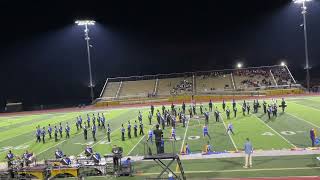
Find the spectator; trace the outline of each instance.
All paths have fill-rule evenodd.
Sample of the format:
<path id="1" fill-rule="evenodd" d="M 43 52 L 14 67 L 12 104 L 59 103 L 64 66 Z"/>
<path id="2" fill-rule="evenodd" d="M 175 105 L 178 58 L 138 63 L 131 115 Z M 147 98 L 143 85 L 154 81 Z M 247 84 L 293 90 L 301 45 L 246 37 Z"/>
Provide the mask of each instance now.
<path id="1" fill-rule="evenodd" d="M 245 146 L 244 144 L 245 160 L 245 166 L 242 166 L 245 168 L 252 167 L 252 159 L 253 147 L 248 137 L 246 140 Z"/>

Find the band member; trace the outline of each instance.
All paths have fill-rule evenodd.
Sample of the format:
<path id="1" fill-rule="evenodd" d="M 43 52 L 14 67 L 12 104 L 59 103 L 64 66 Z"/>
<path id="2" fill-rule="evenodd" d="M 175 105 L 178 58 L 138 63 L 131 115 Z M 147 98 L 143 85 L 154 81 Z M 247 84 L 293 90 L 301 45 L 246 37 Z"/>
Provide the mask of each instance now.
<path id="1" fill-rule="evenodd" d="M 92 158 L 95 164 L 99 164 L 99 163 L 101 160 L 101 155 L 100 154 L 96 152 L 96 154 L 95 152 L 92 156 Z"/>
<path id="2" fill-rule="evenodd" d="M 165 117 L 163 116 L 161 116 L 160 119 L 163 131 L 165 128 Z"/>
<path id="3" fill-rule="evenodd" d="M 76 117 L 76 121 L 75 126 L 76 124 L 77 131 L 79 131 L 79 119 L 80 118 Z"/>
<path id="4" fill-rule="evenodd" d="M 142 116 L 141 112 L 139 111 L 138 119 L 140 123 L 141 122 L 142 122 L 143 117 Z"/>
<path id="5" fill-rule="evenodd" d="M 182 110 L 184 114 L 185 112 L 185 110 L 186 106 L 184 101 L 182 104 Z"/>
<path id="6" fill-rule="evenodd" d="M 277 105 L 273 105 L 273 109 L 272 113 L 273 111 L 273 116 L 276 117 L 277 117 Z"/>
<path id="7" fill-rule="evenodd" d="M 250 112 L 250 106 L 248 102 L 246 106 L 247 110 L 247 113 L 249 116 Z"/>
<path id="8" fill-rule="evenodd" d="M 10 149 L 8 153 L 6 156 L 8 167 L 9 168 L 11 168 L 13 159 L 14 159 L 14 155 L 11 151 Z"/>
<path id="9" fill-rule="evenodd" d="M 226 110 L 227 119 L 230 119 L 230 110 L 228 106 Z"/>
<path id="10" fill-rule="evenodd" d="M 267 112 L 267 105 L 266 101 L 263 101 L 263 106 L 264 114 L 268 113 Z"/>
<path id="11" fill-rule="evenodd" d="M 313 148 L 315 145 L 316 133 L 314 128 L 313 127 L 310 131 L 310 134 L 311 144 Z"/>
<path id="12" fill-rule="evenodd" d="M 60 159 L 63 158 L 64 154 L 63 153 L 60 149 L 57 148 L 55 152 L 55 155 L 56 159 Z"/>
<path id="13" fill-rule="evenodd" d="M 162 105 L 162 114 L 166 113 L 165 112 L 165 107 L 166 106 Z"/>
<path id="14" fill-rule="evenodd" d="M 216 122 L 219 122 L 220 117 L 220 113 L 217 108 L 216 106 L 216 109 L 214 113 L 215 115 Z"/>
<path id="15" fill-rule="evenodd" d="M 128 128 L 127 126 L 128 133 L 128 137 L 130 140 L 131 136 L 131 125 L 129 120 L 128 123 Z"/>
<path id="16" fill-rule="evenodd" d="M 235 107 L 236 109 L 236 102 L 233 98 L 232 103 L 233 110 Z"/>
<path id="17" fill-rule="evenodd" d="M 139 135 L 144 135 L 143 127 L 143 123 L 141 122 L 140 121 L 139 130 L 140 130 Z"/>
<path id="18" fill-rule="evenodd" d="M 26 150 L 24 154 L 23 155 L 23 160 L 26 166 L 30 166 L 29 165 L 33 160 L 33 153 L 30 153 Z"/>
<path id="19" fill-rule="evenodd" d="M 154 114 L 154 106 L 152 104 L 150 108 L 151 112 L 152 117 Z"/>
<path id="20" fill-rule="evenodd" d="M 153 132 L 151 128 L 148 132 L 148 136 L 147 143 L 150 139 L 151 143 L 153 143 Z"/>
<path id="21" fill-rule="evenodd" d="M 68 166 L 72 164 L 70 163 L 72 163 L 70 158 L 65 155 L 64 156 L 61 161 L 61 162 L 63 165 L 67 165 Z"/>
<path id="22" fill-rule="evenodd" d="M 92 123 L 95 127 L 96 119 L 95 114 L 93 114 L 92 121 Z"/>
<path id="23" fill-rule="evenodd" d="M 282 99 L 281 106 L 280 106 L 282 109 L 283 114 L 285 110 L 285 109 L 287 106 L 285 101 L 283 97 Z"/>
<path id="24" fill-rule="evenodd" d="M 134 136 L 137 137 L 137 132 L 138 128 L 136 120 L 135 122 L 133 130 L 134 128 Z"/>
<path id="25" fill-rule="evenodd" d="M 205 124 L 208 124 L 209 122 L 209 111 L 208 113 L 207 109 L 205 109 L 205 114 L 204 112 L 205 120 Z"/>
<path id="26" fill-rule="evenodd" d="M 95 123 L 93 123 L 92 128 L 92 135 L 95 142 L 96 140 L 96 127 Z"/>
<path id="27" fill-rule="evenodd" d="M 52 136 L 52 128 L 50 124 L 48 126 L 48 131 L 49 137 L 51 140 Z"/>
<path id="28" fill-rule="evenodd" d="M 93 151 L 92 146 L 91 148 L 88 144 L 85 149 L 85 153 L 86 157 L 90 157 L 93 153 Z"/>
<path id="29" fill-rule="evenodd" d="M 203 112 L 203 106 L 201 102 L 200 107 L 200 113 L 202 116 Z"/>
<path id="30" fill-rule="evenodd" d="M 58 140 L 58 129 L 56 125 L 54 128 L 54 129 L 55 142 L 59 141 Z"/>
<path id="31" fill-rule="evenodd" d="M 181 118 L 182 118 L 183 127 L 186 127 L 186 116 L 183 114 Z"/>
<path id="32" fill-rule="evenodd" d="M 175 106 L 172 101 L 171 107 L 171 111 L 174 111 Z"/>
<path id="33" fill-rule="evenodd" d="M 237 107 L 234 107 L 233 109 L 234 115 L 235 119 L 237 115 Z"/>
<path id="34" fill-rule="evenodd" d="M 226 106 L 225 99 L 224 101 L 223 99 L 222 104 L 223 111 L 225 111 Z"/>
<path id="35" fill-rule="evenodd" d="M 191 119 L 193 117 L 191 105 L 188 111 L 189 111 L 189 115 Z"/>
<path id="36" fill-rule="evenodd" d="M 107 137 L 109 143 L 110 141 L 111 129 L 109 124 L 107 124 Z"/>
<path id="37" fill-rule="evenodd" d="M 41 132 L 42 138 L 43 143 L 45 143 L 45 139 L 46 131 L 44 126 Z"/>
<path id="38" fill-rule="evenodd" d="M 245 116 L 246 109 L 246 105 L 245 107 L 243 104 L 242 109 L 243 116 Z"/>
<path id="39" fill-rule="evenodd" d="M 81 129 L 82 127 L 82 118 L 83 117 L 79 116 L 79 125 Z"/>
<path id="40" fill-rule="evenodd" d="M 196 115 L 197 115 L 196 110 L 196 105 L 194 103 L 192 106 L 193 114 Z"/>
<path id="41" fill-rule="evenodd" d="M 121 137 L 122 141 L 125 141 L 125 129 L 122 123 L 121 133 Z"/>
<path id="42" fill-rule="evenodd" d="M 60 138 L 62 138 L 62 136 L 63 128 L 61 123 L 60 121 L 59 128 Z"/>
<path id="43" fill-rule="evenodd" d="M 106 128 L 105 125 L 105 117 L 103 113 L 102 112 L 101 123 L 102 128 L 106 129 L 104 128 Z"/>
<path id="44" fill-rule="evenodd" d="M 166 118 L 167 126 L 170 126 L 170 122 L 171 116 L 168 111 L 167 113 L 166 111 Z"/>
<path id="45" fill-rule="evenodd" d="M 268 119 L 272 118 L 271 117 L 272 110 L 272 106 L 269 106 L 267 110 L 268 115 Z"/>
<path id="46" fill-rule="evenodd" d="M 100 113 L 98 113 L 97 121 L 98 123 L 98 127 L 102 126 L 101 125 L 101 120 Z"/>
<path id="47" fill-rule="evenodd" d="M 160 124 L 161 116 L 160 112 L 159 111 L 158 109 L 157 111 L 157 120 L 158 124 Z"/>
<path id="48" fill-rule="evenodd" d="M 41 142 L 41 136 L 40 138 L 41 134 L 41 131 L 39 125 L 36 129 L 36 142 L 40 142 L 39 143 Z"/>
<path id="49" fill-rule="evenodd" d="M 152 116 L 153 116 L 151 111 L 150 110 L 148 117 L 149 121 L 149 125 L 151 125 Z"/>
<path id="50" fill-rule="evenodd" d="M 87 140 L 87 135 L 88 131 L 86 123 L 84 123 L 83 131 L 84 133 L 84 139 Z"/>
<path id="51" fill-rule="evenodd" d="M 191 153 L 191 152 L 189 144 L 186 143 L 185 147 L 185 151 L 187 155 Z"/>
<path id="52" fill-rule="evenodd" d="M 66 138 L 70 138 L 70 128 L 68 124 L 68 121 L 66 124 L 65 130 L 66 134 Z"/>
<path id="53" fill-rule="evenodd" d="M 233 128 L 233 124 L 231 122 L 228 124 L 227 133 L 226 131 L 227 135 L 230 131 L 234 136 Z"/>
<path id="54" fill-rule="evenodd" d="M 174 127 L 175 129 L 176 125 L 176 117 L 175 116 L 171 116 L 171 123 L 172 127 Z"/>
<path id="55" fill-rule="evenodd" d="M 208 131 L 208 127 L 209 126 L 205 125 L 203 127 L 203 135 L 204 137 L 207 136 L 209 137 L 210 140 L 211 138 Z"/>
<path id="56" fill-rule="evenodd" d="M 176 139 L 176 131 L 174 127 L 172 127 L 171 132 L 171 139 L 172 137 L 175 141 Z"/>
<path id="57" fill-rule="evenodd" d="M 212 110 L 213 104 L 211 99 L 210 98 L 209 105 L 209 111 L 212 112 Z"/>
<path id="58" fill-rule="evenodd" d="M 87 115 L 87 120 L 88 128 L 90 128 L 90 117 L 88 113 Z"/>

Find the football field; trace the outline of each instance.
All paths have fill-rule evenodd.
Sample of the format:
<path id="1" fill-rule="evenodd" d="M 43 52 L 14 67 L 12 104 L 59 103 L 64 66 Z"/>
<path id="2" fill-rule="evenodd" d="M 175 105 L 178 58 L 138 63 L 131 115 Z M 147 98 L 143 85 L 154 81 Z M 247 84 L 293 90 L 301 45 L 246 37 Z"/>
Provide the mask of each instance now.
<path id="1" fill-rule="evenodd" d="M 148 114 L 151 107 L 137 107 L 133 108 L 126 108 L 73 112 L 65 112 L 44 114 L 0 116 L 0 158 L 3 163 L 4 158 L 9 149 L 15 154 L 19 156 L 26 150 L 33 152 L 36 156 L 38 161 L 41 160 L 54 158 L 54 151 L 59 147 L 65 154 L 77 156 L 82 153 L 86 145 L 91 145 L 95 151 L 101 154 L 110 154 L 112 145 L 117 145 L 123 147 L 125 155 L 134 156 L 143 156 L 144 150 L 144 144 L 147 138 L 148 131 L 153 127 L 156 122 L 155 114 L 152 120 L 153 125 L 149 125 Z M 223 152 L 227 151 L 232 152 L 242 150 L 246 138 L 250 138 L 255 150 L 277 150 L 297 148 L 306 148 L 311 146 L 309 134 L 310 129 L 314 128 L 318 133 L 320 129 L 320 97 L 314 96 L 306 96 L 296 98 L 286 99 L 287 107 L 285 113 L 282 113 L 280 108 L 278 108 L 278 117 L 273 117 L 269 120 L 267 115 L 263 113 L 263 109 L 259 107 L 259 113 L 253 114 L 252 102 L 248 100 L 252 109 L 250 114 L 243 117 L 241 107 L 243 101 L 237 101 L 238 114 L 236 118 L 231 114 L 231 120 L 227 119 L 226 115 L 222 110 L 221 102 L 213 102 L 215 107 L 220 110 L 221 114 L 220 122 L 215 122 L 214 113 L 210 113 L 209 126 L 209 132 L 211 140 L 207 137 L 203 137 L 202 128 L 204 124 L 204 117 L 200 114 L 198 102 L 197 109 L 198 116 L 195 116 L 186 123 L 186 127 L 182 127 L 182 124 L 178 123 L 176 131 L 177 137 L 175 144 L 176 152 L 179 152 L 185 143 L 189 143 L 192 154 L 201 153 L 204 146 L 208 142 L 213 146 L 213 150 L 217 152 Z M 77 116 L 81 115 L 84 121 L 86 121 L 86 113 L 96 113 L 103 112 L 106 118 L 106 124 L 109 123 L 112 131 L 111 136 L 111 143 L 107 141 L 106 130 L 99 127 L 97 131 L 97 141 L 93 141 L 91 131 L 88 131 L 88 140 L 84 140 L 83 131 L 81 130 L 77 131 L 75 124 Z M 233 166 L 242 167 L 238 159 L 235 158 L 231 160 L 227 159 L 223 160 L 193 160 L 193 162 L 186 160 L 182 161 L 187 167 L 187 171 L 203 171 L 210 174 L 222 174 L 221 177 L 229 177 L 224 175 L 233 173 L 223 172 L 225 166 L 229 166 L 226 169 L 231 171 Z M 71 127 L 71 135 L 70 139 L 65 139 L 65 131 L 57 143 L 46 135 L 46 143 L 36 143 L 35 132 L 37 126 L 44 127 L 57 125 L 61 122 L 64 128 L 67 121 Z M 313 166 L 307 163 L 305 159 L 314 159 L 314 156 L 301 156 L 304 160 L 297 161 L 295 157 L 292 164 L 284 157 L 277 159 L 277 164 L 273 161 L 268 164 L 268 157 L 262 158 L 257 158 L 262 164 L 267 163 L 266 167 L 262 165 L 258 166 L 260 168 L 281 168 L 312 167 L 313 175 L 320 170 L 316 168 L 318 162 L 310 162 Z M 144 131 L 145 135 L 138 135 L 137 139 L 133 135 L 133 129 L 131 139 L 127 139 L 127 131 L 125 141 L 121 141 L 121 134 L 120 129 L 122 123 L 126 129 L 129 120 L 133 126 L 135 119 L 138 123 L 138 113 L 140 110 L 143 115 Z M 136 169 L 140 167 L 142 172 L 146 172 L 153 173 L 152 168 L 148 167 L 148 163 L 144 164 L 138 163 Z M 230 121 L 233 125 L 235 134 L 226 134 L 226 128 Z M 169 138 L 171 134 L 171 127 L 164 128 L 164 137 Z M 206 165 L 202 165 L 209 162 L 216 164 L 211 167 Z M 283 172 L 289 171 L 285 169 L 279 175 L 289 176 Z M 204 108 L 208 108 L 208 102 L 203 102 Z M 181 104 L 176 104 L 177 109 L 181 108 Z M 161 106 L 156 106 L 155 109 L 159 109 L 161 112 Z M 195 167 L 191 164 L 203 164 Z M 230 101 L 226 104 L 231 108 Z M 277 99 L 280 106 L 281 99 Z M 290 170 L 296 172 L 300 171 L 299 170 Z M 262 104 L 262 100 L 258 101 Z M 298 164 L 301 162 L 305 164 Z"/>

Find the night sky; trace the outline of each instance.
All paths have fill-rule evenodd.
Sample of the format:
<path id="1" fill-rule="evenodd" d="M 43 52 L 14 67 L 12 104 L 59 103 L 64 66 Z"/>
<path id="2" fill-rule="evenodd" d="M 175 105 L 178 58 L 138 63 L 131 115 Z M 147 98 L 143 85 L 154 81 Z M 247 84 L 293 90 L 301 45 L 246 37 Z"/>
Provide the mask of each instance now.
<path id="1" fill-rule="evenodd" d="M 285 59 L 294 76 L 303 83 L 304 78 L 304 50 L 303 29 L 299 26 L 302 22 L 299 5 L 286 0 L 207 1 L 88 1 L 31 1 L 3 0 L 0 7 L 1 23 L 0 63 L 1 67 L 0 110 L 7 100 L 14 101 L 21 101 L 27 106 L 31 106 L 43 104 L 75 104 L 89 101 L 88 70 L 83 28 L 74 24 L 75 19 L 88 18 L 96 20 L 97 24 L 90 29 L 93 77 L 96 88 L 95 95 L 99 94 L 107 77 L 179 72 L 229 68 L 233 68 L 236 62 L 241 61 L 247 66 L 272 65 L 280 63 L 280 59 Z M 320 1 L 314 0 L 308 4 L 308 13 L 307 17 L 310 63 L 312 67 L 312 78 L 319 77 L 320 55 L 319 45 L 320 39 Z"/>

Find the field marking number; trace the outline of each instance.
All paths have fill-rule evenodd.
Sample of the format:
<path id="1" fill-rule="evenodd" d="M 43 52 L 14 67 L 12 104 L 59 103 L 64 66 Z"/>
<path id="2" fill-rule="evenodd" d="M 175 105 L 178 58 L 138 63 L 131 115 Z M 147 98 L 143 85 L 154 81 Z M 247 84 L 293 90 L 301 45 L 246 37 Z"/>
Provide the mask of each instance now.
<path id="1" fill-rule="evenodd" d="M 281 131 L 280 133 L 283 135 L 289 136 L 297 134 L 295 133 L 297 132 L 289 131 Z M 266 133 L 262 133 L 261 135 L 266 136 L 273 136 L 274 134 L 270 132 L 264 132 Z"/>

